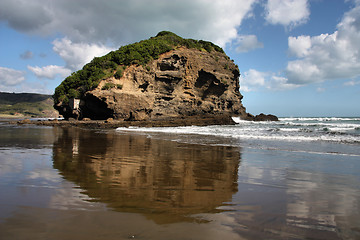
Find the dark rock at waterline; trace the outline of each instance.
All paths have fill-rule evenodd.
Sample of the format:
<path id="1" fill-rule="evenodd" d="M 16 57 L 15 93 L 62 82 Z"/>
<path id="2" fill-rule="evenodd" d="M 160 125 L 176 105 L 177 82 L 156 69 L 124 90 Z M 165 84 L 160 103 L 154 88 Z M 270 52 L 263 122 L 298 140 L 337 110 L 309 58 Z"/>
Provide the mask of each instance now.
<path id="1" fill-rule="evenodd" d="M 258 115 L 257 114 L 254 118 L 254 121 L 278 121 L 278 117 L 274 116 L 276 115 L 268 114 L 267 115 L 262 113 Z"/>
<path id="2" fill-rule="evenodd" d="M 137 121 L 130 121 L 110 119 L 104 120 L 91 120 L 87 119 L 79 120 L 70 119 L 72 120 L 48 121 L 30 121 L 22 122 L 24 121 L 10 122 L 16 124 L 32 124 L 44 126 L 74 127 L 88 128 L 95 129 L 114 129 L 120 127 L 166 127 L 189 126 L 191 125 L 196 126 L 221 125 L 232 125 L 236 124 L 230 115 L 222 114 L 224 115 L 206 115 L 200 116 L 178 117 L 172 117 L 160 119 L 147 120 Z"/>

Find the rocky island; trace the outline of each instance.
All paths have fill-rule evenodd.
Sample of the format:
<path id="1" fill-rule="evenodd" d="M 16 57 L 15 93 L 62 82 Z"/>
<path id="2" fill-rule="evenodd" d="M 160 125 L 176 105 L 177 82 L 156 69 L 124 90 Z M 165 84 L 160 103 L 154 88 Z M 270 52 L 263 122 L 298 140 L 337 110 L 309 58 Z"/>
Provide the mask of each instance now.
<path id="1" fill-rule="evenodd" d="M 54 100 L 54 107 L 65 119 L 88 120 L 100 120 L 160 122 L 176 122 L 183 118 L 181 125 L 191 124 L 200 125 L 202 120 L 211 119 L 210 123 L 217 124 L 227 124 L 231 121 L 231 117 L 239 117 L 245 120 L 276 120 L 276 116 L 270 115 L 253 116 L 247 112 L 241 101 L 243 97 L 239 91 L 239 68 L 224 52 L 222 48 L 210 42 L 200 40 L 184 39 L 171 32 L 164 31 L 149 39 L 125 46 L 102 57 L 97 57 L 87 64 L 80 70 L 68 77 L 55 89 Z"/>

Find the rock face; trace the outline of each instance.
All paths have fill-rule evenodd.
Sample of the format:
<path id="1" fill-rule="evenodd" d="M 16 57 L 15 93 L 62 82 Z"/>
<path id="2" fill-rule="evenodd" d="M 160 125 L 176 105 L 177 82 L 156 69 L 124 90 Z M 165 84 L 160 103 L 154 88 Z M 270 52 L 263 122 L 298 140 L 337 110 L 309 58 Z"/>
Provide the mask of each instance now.
<path id="1" fill-rule="evenodd" d="M 122 47 L 102 57 L 95 58 L 80 70 L 68 77 L 55 89 L 54 100 L 54 106 L 65 119 L 80 119 L 102 120 L 111 119 L 117 121 L 121 120 L 130 121 L 161 121 L 165 124 L 180 119 L 189 119 L 196 120 L 197 124 L 201 124 L 201 119 L 207 119 L 217 124 L 232 121 L 231 117 L 235 116 L 247 120 L 274 120 L 276 116 L 266 115 L 253 116 L 247 113 L 241 101 L 242 97 L 239 91 L 239 69 L 221 48 L 210 42 L 200 40 L 184 39 L 171 32 L 163 31 L 155 37 Z"/>
<path id="2" fill-rule="evenodd" d="M 247 114 L 241 102 L 242 96 L 239 91 L 239 78 L 240 74 L 237 66 L 223 53 L 215 51 L 209 52 L 181 47 L 163 54 L 156 60 L 151 61 L 147 66 L 137 65 L 132 65 L 126 68 L 121 79 L 111 77 L 101 81 L 97 88 L 84 94 L 80 101 L 79 108 L 75 109 L 62 105 L 57 108 L 65 118 L 73 117 L 77 118 L 104 119 L 144 120 L 173 118 L 190 116 L 213 115 L 223 114 L 234 116 L 239 116 L 244 119 L 252 119 L 253 115 Z M 105 88 L 106 85 L 119 87 Z"/>

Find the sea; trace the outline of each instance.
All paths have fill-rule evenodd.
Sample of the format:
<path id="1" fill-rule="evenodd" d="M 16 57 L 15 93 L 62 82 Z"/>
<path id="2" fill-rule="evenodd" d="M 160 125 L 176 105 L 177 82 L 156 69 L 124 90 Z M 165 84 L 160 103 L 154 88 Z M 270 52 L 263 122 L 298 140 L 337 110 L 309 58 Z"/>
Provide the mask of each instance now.
<path id="1" fill-rule="evenodd" d="M 214 126 L 162 127 L 156 128 L 131 127 L 104 130 L 73 127 L 48 127 L 32 125 L 13 125 L 4 120 L 0 122 L 0 239 L 205 239 L 360 239 L 360 118 L 330 117 L 313 118 L 287 117 L 275 122 L 253 122 L 233 118 L 236 125 Z"/>
<path id="2" fill-rule="evenodd" d="M 157 135 L 164 137 L 163 134 L 167 134 L 170 139 L 177 141 L 183 141 L 200 143 L 198 137 L 207 144 L 214 144 L 236 146 L 245 146 L 249 148 L 262 149 L 284 150 L 296 152 L 302 152 L 322 154 L 345 155 L 360 157 L 360 118 L 340 118 L 336 117 L 304 118 L 297 117 L 285 118 L 279 118 L 279 121 L 250 121 L 242 120 L 237 117 L 232 117 L 236 123 L 235 125 L 221 126 L 193 126 L 179 127 L 139 128 L 135 127 L 129 128 L 118 128 L 117 131 L 136 132 L 146 134 L 153 137 Z M 214 143 L 214 138 L 206 138 L 211 136 L 220 140 Z M 194 139 L 188 136 L 199 136 Z"/>

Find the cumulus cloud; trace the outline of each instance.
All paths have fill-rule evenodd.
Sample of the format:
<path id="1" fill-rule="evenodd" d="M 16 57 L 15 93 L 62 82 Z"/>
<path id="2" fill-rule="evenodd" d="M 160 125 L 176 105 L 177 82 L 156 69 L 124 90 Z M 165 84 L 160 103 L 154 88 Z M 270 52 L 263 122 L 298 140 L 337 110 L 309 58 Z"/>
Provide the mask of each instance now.
<path id="1" fill-rule="evenodd" d="M 310 13 L 308 1 L 306 0 L 268 0 L 265 8 L 266 12 L 265 18 L 269 23 L 274 24 L 278 24 L 282 25 L 286 27 L 294 27 L 301 24 L 305 23 L 309 18 Z"/>
<path id="2" fill-rule="evenodd" d="M 106 46 L 99 44 L 77 43 L 73 43 L 70 39 L 66 38 L 56 39 L 53 42 L 53 50 L 65 61 L 66 65 L 64 68 L 64 66 L 50 65 L 42 67 L 36 66 L 28 66 L 27 68 L 32 72 L 39 78 L 55 79 L 55 77 L 60 76 L 64 78 L 70 75 L 72 71 L 76 71 L 82 68 L 85 64 L 89 62 L 95 57 L 103 56 L 109 52 L 114 49 L 106 47 Z"/>
<path id="3" fill-rule="evenodd" d="M 65 0 L 44 1 L 40 0 L 27 1 L 23 0 L 1 0 L 0 5 L 0 20 L 7 22 L 13 29 L 29 33 L 45 35 L 59 33 L 74 42 L 100 43 L 105 44 L 110 42 L 117 46 L 153 36 L 158 32 L 164 30 L 169 30 L 185 37 L 190 37 L 212 41 L 222 46 L 236 38 L 238 34 L 236 29 L 241 23 L 243 19 L 251 13 L 253 4 L 257 0 L 215 0 L 211 1 L 203 0 L 176 0 L 172 1 L 164 0 L 109 0 L 105 1 L 91 0 L 79 0 L 75 1 Z"/>
<path id="4" fill-rule="evenodd" d="M 22 71 L 17 70 L 9 68 L 4 67 L 0 67 L 0 86 L 13 86 L 21 83 L 25 81 L 25 73 Z"/>
<path id="5" fill-rule="evenodd" d="M 296 37 L 289 37 L 288 40 L 289 52 L 292 56 L 299 57 L 304 57 L 309 54 L 309 51 L 311 47 L 311 37 L 309 36 L 300 36 Z"/>
<path id="6" fill-rule="evenodd" d="M 272 90 L 288 90 L 293 89 L 299 87 L 299 85 L 295 84 L 289 83 L 287 78 L 275 73 L 271 72 L 261 72 L 254 69 L 249 69 L 249 70 L 243 73 L 240 77 L 240 90 L 245 92 L 256 91 L 263 89 Z"/>
<path id="7" fill-rule="evenodd" d="M 298 58 L 287 63 L 286 73 L 290 83 L 301 84 L 306 84 L 316 82 L 322 82 L 326 80 L 355 78 L 360 76 L 360 5 L 358 3 L 353 9 L 346 13 L 341 21 L 337 26 L 337 30 L 331 34 L 326 33 L 316 36 L 307 36 L 289 37 L 288 41 L 289 47 L 289 52 Z"/>
<path id="8" fill-rule="evenodd" d="M 254 35 L 242 35 L 238 37 L 237 42 L 236 44 L 238 45 L 236 49 L 237 52 L 247 52 L 258 48 L 262 48 L 264 47 L 263 43 L 258 41 L 257 37 Z"/>
<path id="9" fill-rule="evenodd" d="M 242 74 L 240 77 L 240 89 L 247 92 L 254 90 L 254 88 L 260 87 L 265 85 L 265 78 L 267 74 L 262 72 L 260 72 L 254 69 L 250 69 Z"/>
<path id="10" fill-rule="evenodd" d="M 282 76 L 278 76 L 274 73 L 272 73 L 271 75 L 270 73 L 270 78 L 267 87 L 270 90 L 289 90 L 294 89 L 299 87 L 301 85 L 290 83 L 289 82 L 287 78 Z"/>
<path id="11" fill-rule="evenodd" d="M 64 78 L 71 74 L 71 72 L 81 69 L 85 64 L 89 62 L 95 57 L 101 56 L 106 54 L 114 49 L 112 49 L 100 44 L 74 43 L 66 37 L 61 39 L 57 39 L 53 41 L 53 49 L 65 62 L 67 66 L 50 65 L 41 67 L 37 66 L 28 66 L 27 68 L 32 72 L 39 78 L 55 79 L 55 77 L 60 76 Z"/>
<path id="12" fill-rule="evenodd" d="M 60 55 L 62 59 L 66 62 L 66 67 L 74 71 L 82 68 L 85 64 L 89 62 L 95 57 L 101 56 L 106 54 L 115 49 L 112 49 L 100 44 L 76 43 L 72 42 L 69 38 L 63 38 L 61 39 L 57 39 L 53 41 L 53 50 Z"/>
<path id="13" fill-rule="evenodd" d="M 35 74 L 38 78 L 42 78 L 53 79 L 58 75 L 62 76 L 60 77 L 65 77 L 71 74 L 71 70 L 66 68 L 62 66 L 52 65 L 47 65 L 49 66 L 42 67 L 34 66 L 36 67 L 28 66 L 28 69 Z"/>

